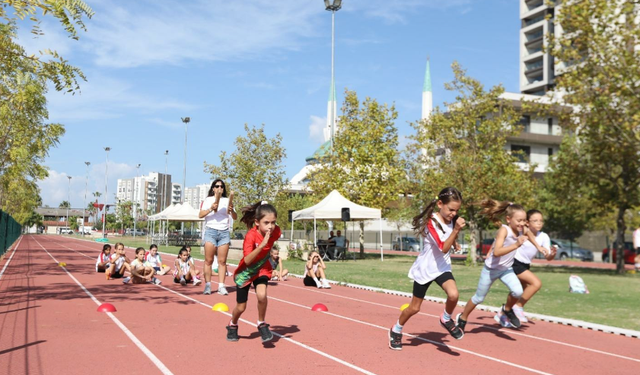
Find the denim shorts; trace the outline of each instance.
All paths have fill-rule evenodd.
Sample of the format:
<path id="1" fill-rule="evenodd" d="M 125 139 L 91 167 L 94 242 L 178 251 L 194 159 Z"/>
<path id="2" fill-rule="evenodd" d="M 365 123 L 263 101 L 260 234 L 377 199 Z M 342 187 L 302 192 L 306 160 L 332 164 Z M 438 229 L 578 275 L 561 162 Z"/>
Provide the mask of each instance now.
<path id="1" fill-rule="evenodd" d="M 205 228 L 204 239 L 205 243 L 208 242 L 212 244 L 217 247 L 230 243 L 230 235 L 229 230 L 219 230 L 211 228 Z"/>

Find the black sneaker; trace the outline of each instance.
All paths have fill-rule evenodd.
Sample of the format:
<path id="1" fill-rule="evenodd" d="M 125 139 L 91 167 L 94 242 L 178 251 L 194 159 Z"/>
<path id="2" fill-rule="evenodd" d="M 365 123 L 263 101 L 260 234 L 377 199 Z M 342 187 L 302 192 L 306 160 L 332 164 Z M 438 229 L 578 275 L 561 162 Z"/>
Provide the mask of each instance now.
<path id="1" fill-rule="evenodd" d="M 393 332 L 392 328 L 389 331 L 389 348 L 393 350 L 402 350 L 402 341 L 401 343 L 402 338 L 402 334 L 400 333 Z"/>
<path id="2" fill-rule="evenodd" d="M 456 319 L 455 319 L 457 327 L 461 330 L 464 335 L 465 326 L 466 328 L 467 321 L 462 319 L 461 317 L 461 313 L 460 313 L 456 315 Z"/>
<path id="3" fill-rule="evenodd" d="M 454 338 L 458 340 L 461 339 L 464 335 L 463 331 L 458 327 L 456 325 L 452 319 L 447 320 L 449 321 L 444 322 L 442 321 L 442 317 L 440 317 L 439 321 L 441 326 L 445 328 Z"/>
<path id="4" fill-rule="evenodd" d="M 258 330 L 261 336 L 262 342 L 268 342 L 272 340 L 273 339 L 273 335 L 269 328 L 270 324 L 263 323 L 258 326 Z"/>
<path id="5" fill-rule="evenodd" d="M 502 305 L 502 313 L 507 316 L 508 319 L 513 328 L 518 328 L 522 325 L 520 321 L 513 310 L 506 311 L 504 305 Z"/>
<path id="6" fill-rule="evenodd" d="M 228 325 L 227 327 L 226 325 L 227 333 L 227 341 L 231 341 L 234 342 L 239 340 L 238 331 L 238 327 L 237 325 L 233 326 L 232 325 Z"/>

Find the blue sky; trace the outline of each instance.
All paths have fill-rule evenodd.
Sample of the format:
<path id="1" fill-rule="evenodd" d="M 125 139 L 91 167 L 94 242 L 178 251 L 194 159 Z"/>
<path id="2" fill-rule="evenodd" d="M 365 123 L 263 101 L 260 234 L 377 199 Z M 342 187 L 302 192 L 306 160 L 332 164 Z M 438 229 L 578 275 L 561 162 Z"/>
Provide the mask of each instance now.
<path id="1" fill-rule="evenodd" d="M 184 159 L 184 128 L 180 117 L 190 116 L 187 158 L 187 187 L 212 180 L 203 170 L 203 162 L 218 163 L 220 151 L 232 152 L 234 139 L 243 133 L 243 124 L 264 125 L 268 135 L 282 134 L 287 156 L 285 167 L 289 179 L 304 166 L 304 161 L 322 142 L 320 129 L 325 125 L 330 79 L 331 17 L 320 0 L 184 1 L 152 0 L 124 1 L 85 0 L 96 12 L 77 42 L 68 38 L 57 24 L 48 19 L 41 25 L 46 35 L 34 40 L 24 27 L 19 41 L 31 51 L 46 48 L 55 49 L 87 75 L 78 95 L 72 96 L 53 91 L 48 94 L 50 121 L 64 123 L 67 130 L 58 147 L 52 150 L 46 161 L 51 176 L 39 184 L 44 205 L 56 206 L 68 197 L 68 175 L 71 179 L 71 203 L 75 208 L 83 205 L 86 171 L 85 160 L 90 162 L 88 191 L 104 191 L 105 146 L 111 147 L 108 169 L 109 201 L 113 202 L 117 179 L 135 177 L 138 162 L 141 174 L 165 170 L 164 150 L 169 150 L 168 172 L 181 183 Z M 502 83 L 508 91 L 518 92 L 519 1 L 507 0 L 344 0 L 342 9 L 336 15 L 336 86 L 340 108 L 345 88 L 390 104 L 395 102 L 399 115 L 396 125 L 402 138 L 413 132 L 408 123 L 420 118 L 421 93 L 427 55 L 431 60 L 434 106 L 454 98 L 442 85 L 452 79 L 450 64 L 456 60 L 487 87 Z"/>

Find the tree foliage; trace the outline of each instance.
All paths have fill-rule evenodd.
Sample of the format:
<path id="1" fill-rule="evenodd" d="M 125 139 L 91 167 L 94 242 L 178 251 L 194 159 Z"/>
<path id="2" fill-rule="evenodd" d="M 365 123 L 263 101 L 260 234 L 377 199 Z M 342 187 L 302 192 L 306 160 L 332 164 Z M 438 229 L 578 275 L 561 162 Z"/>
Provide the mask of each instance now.
<path id="1" fill-rule="evenodd" d="M 342 113 L 338 121 L 339 131 L 334 135 L 333 150 L 316 162 L 315 167 L 310 174 L 308 188 L 321 199 L 333 190 L 337 190 L 348 199 L 358 204 L 383 210 L 389 203 L 398 199 L 398 189 L 404 178 L 404 174 L 398 150 L 398 133 L 395 124 L 397 113 L 395 106 L 381 105 L 375 99 L 367 98 L 361 103 L 354 91 L 346 90 Z M 361 257 L 364 253 L 363 222 L 361 223 L 360 244 Z"/>
<path id="2" fill-rule="evenodd" d="M 569 164 L 573 164 L 572 184 L 574 188 L 589 194 L 589 198 L 599 207 L 613 207 L 616 213 L 618 253 L 617 262 L 617 272 L 624 273 L 623 252 L 623 242 L 626 225 L 625 214 L 627 210 L 640 204 L 640 81 L 640 24 L 637 1 L 627 0 L 610 1 L 606 0 L 576 1 L 564 1 L 556 17 L 556 23 L 560 32 L 548 36 L 551 55 L 559 62 L 556 80 L 557 91 L 562 94 L 561 101 L 574 107 L 574 111 L 563 119 L 565 126 L 576 129 L 576 142 L 573 148 L 561 148 L 560 153 L 569 155 L 558 158 L 557 168 L 570 172 Z"/>
<path id="3" fill-rule="evenodd" d="M 443 112 L 437 107 L 428 119 L 412 124 L 416 132 L 409 147 L 407 156 L 412 169 L 410 174 L 416 196 L 416 212 L 421 211 L 445 187 L 452 186 L 461 191 L 463 196 L 461 214 L 467 221 L 472 233 L 470 247 L 474 250 L 478 233 L 477 202 L 485 198 L 513 201 L 526 206 L 532 202 L 534 188 L 536 184 L 532 174 L 535 166 L 527 165 L 523 169 L 515 163 L 519 160 L 505 149 L 507 137 L 518 134 L 522 130 L 519 124 L 520 114 L 511 106 L 503 105 L 499 97 L 505 90 L 500 86 L 494 86 L 487 92 L 480 82 L 468 76 L 458 63 L 454 62 L 452 67 L 455 78 L 452 82 L 446 84 L 445 89 L 456 92 L 456 100 L 452 103 L 444 103 L 449 111 Z"/>
<path id="4" fill-rule="evenodd" d="M 262 200 L 273 201 L 279 191 L 283 189 L 287 183 L 283 162 L 286 157 L 286 152 L 282 144 L 282 137 L 279 133 L 273 138 L 268 138 L 265 133 L 263 125 L 258 128 L 254 126 L 250 127 L 244 124 L 245 136 L 238 136 L 234 142 L 235 150 L 229 156 L 224 150 L 220 154 L 220 161 L 218 165 L 204 163 L 204 168 L 214 179 L 219 178 L 224 179 L 228 193 L 232 189 L 235 193 L 234 200 L 236 207 L 255 203 Z"/>

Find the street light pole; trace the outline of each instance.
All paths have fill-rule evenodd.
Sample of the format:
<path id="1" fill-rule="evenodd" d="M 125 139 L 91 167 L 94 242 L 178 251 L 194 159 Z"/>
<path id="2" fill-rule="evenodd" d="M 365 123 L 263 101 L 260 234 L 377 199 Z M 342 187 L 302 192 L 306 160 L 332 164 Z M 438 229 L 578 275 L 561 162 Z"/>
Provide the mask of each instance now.
<path id="1" fill-rule="evenodd" d="M 184 117 L 186 118 L 181 118 L 182 121 L 185 125 L 185 137 L 184 156 L 183 179 L 183 185 L 181 191 L 181 200 L 180 198 L 181 203 L 184 203 L 184 200 L 185 194 L 184 194 L 186 186 L 186 172 L 187 150 L 187 136 L 188 124 L 190 121 L 190 117 Z M 181 222 L 181 233 L 184 234 L 184 222 Z"/>
<path id="2" fill-rule="evenodd" d="M 133 236 L 135 240 L 136 234 L 137 214 L 136 200 L 135 193 L 136 189 L 135 189 L 139 176 L 139 169 L 141 165 L 142 164 L 137 164 L 136 167 L 136 179 L 134 180 L 133 187 L 132 197 L 133 211 L 134 231 L 134 232 Z"/>
<path id="3" fill-rule="evenodd" d="M 67 176 L 69 182 L 68 187 L 68 189 L 67 214 L 66 226 L 70 228 L 69 220 L 69 216 L 70 198 L 70 184 L 72 177 L 73 176 Z"/>
<path id="4" fill-rule="evenodd" d="M 109 151 L 112 149 L 109 147 L 104 147 L 104 149 L 106 153 L 105 176 L 105 188 L 103 213 L 102 224 L 102 230 L 103 238 L 106 238 L 106 234 L 105 230 L 106 226 L 106 216 L 108 197 L 107 193 L 108 191 L 108 159 Z"/>
<path id="5" fill-rule="evenodd" d="M 169 150 L 166 150 L 164 154 L 165 156 L 165 173 L 163 179 L 162 203 L 162 207 L 161 211 L 165 209 L 166 207 L 166 182 L 168 170 L 168 158 Z"/>
<path id="6" fill-rule="evenodd" d="M 88 186 L 88 182 L 89 166 L 91 163 L 87 161 L 85 164 L 87 166 L 87 170 L 85 184 L 84 204 L 83 207 L 83 223 L 82 234 L 84 237 L 85 233 L 85 226 L 86 228 L 85 219 L 85 213 L 87 205 L 86 204 L 86 199 Z"/>
<path id="7" fill-rule="evenodd" d="M 331 109 L 330 113 L 331 119 L 331 147 L 333 150 L 334 136 L 335 131 L 336 103 L 336 99 L 334 95 L 335 91 L 335 72 L 334 68 L 335 52 L 335 14 L 340 8 L 341 10 L 342 0 L 333 0 L 332 2 L 329 0 L 324 0 L 325 5 L 325 9 L 332 12 L 332 43 L 331 66 L 331 96 L 333 100 L 331 102 Z"/>

